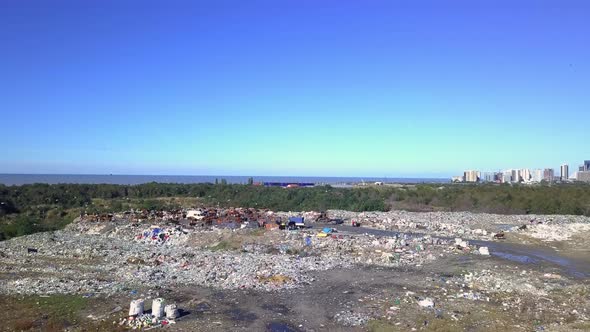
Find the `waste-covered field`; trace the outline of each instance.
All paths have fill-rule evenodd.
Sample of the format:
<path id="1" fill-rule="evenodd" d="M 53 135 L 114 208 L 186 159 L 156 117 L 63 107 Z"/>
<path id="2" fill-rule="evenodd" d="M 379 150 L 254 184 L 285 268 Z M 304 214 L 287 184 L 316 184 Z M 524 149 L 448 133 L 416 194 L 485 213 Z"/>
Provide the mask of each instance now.
<path id="1" fill-rule="evenodd" d="M 113 214 L 106 217 L 90 216 L 78 219 L 64 230 L 34 234 L 0 242 L 0 317 L 2 330 L 44 330 L 51 331 L 153 329 L 195 331 L 590 331 L 590 221 L 587 217 L 529 215 L 515 216 L 448 212 L 414 213 L 399 211 L 362 213 L 334 210 L 322 214 L 315 212 L 292 213 L 248 210 L 209 211 L 183 212 L 148 214 Z M 175 315 L 155 318 L 151 316 L 165 307 L 152 308 L 154 298 L 176 306 Z M 280 222 L 296 216 L 304 217 L 306 227 L 279 227 Z M 130 301 L 142 299 L 142 313 L 135 312 Z"/>

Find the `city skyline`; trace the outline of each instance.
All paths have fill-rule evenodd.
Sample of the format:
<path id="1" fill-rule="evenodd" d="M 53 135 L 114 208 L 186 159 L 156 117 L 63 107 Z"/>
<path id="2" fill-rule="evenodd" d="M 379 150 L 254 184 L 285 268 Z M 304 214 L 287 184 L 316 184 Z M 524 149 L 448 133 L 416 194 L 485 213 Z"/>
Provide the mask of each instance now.
<path id="1" fill-rule="evenodd" d="M 541 182 L 542 180 L 551 181 L 558 179 L 562 181 L 579 180 L 587 182 L 590 177 L 590 160 L 585 160 L 578 167 L 574 167 L 575 172 L 570 172 L 570 165 L 566 163 L 559 165 L 559 173 L 556 173 L 556 169 L 552 167 L 538 168 L 540 167 L 528 168 L 504 168 L 493 171 L 487 170 L 476 170 L 472 169 L 463 171 L 463 175 L 454 175 L 450 177 L 453 182 Z"/>

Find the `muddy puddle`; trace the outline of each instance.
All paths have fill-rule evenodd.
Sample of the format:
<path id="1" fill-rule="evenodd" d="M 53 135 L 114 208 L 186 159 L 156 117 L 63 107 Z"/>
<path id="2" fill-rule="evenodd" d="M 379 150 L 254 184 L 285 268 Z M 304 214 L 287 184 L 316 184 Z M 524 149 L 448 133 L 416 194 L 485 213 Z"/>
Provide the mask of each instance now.
<path id="1" fill-rule="evenodd" d="M 469 242 L 479 246 L 487 246 L 492 256 L 508 260 L 519 263 L 543 266 L 554 266 L 567 273 L 567 274 L 576 278 L 590 278 L 590 265 L 586 260 L 566 257 L 551 248 L 543 247 L 536 245 L 532 246 L 506 242 L 480 241 L 474 240 Z"/>
<path id="2" fill-rule="evenodd" d="M 266 325 L 266 331 L 269 332 L 296 332 L 300 330 L 298 330 L 292 327 L 287 324 L 280 322 L 271 322 Z"/>

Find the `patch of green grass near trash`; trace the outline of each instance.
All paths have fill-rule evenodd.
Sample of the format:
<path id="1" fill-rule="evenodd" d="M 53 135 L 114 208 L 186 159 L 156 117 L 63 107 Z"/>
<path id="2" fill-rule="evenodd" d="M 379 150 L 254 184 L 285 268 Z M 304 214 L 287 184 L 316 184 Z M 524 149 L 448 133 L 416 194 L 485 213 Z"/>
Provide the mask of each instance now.
<path id="1" fill-rule="evenodd" d="M 590 322 L 578 322 L 580 323 L 576 323 L 572 324 L 569 326 L 568 327 L 575 331 L 590 331 Z"/>
<path id="2" fill-rule="evenodd" d="M 462 308 L 456 308 L 459 313 L 459 319 L 455 320 L 451 318 L 452 312 L 450 308 L 443 308 L 443 314 L 442 318 L 436 318 L 434 312 L 421 310 L 413 313 L 405 312 L 399 325 L 395 325 L 396 321 L 389 321 L 385 319 L 375 319 L 368 322 L 367 328 L 369 332 L 403 331 L 407 331 L 414 327 L 422 331 L 440 332 L 469 331 L 493 331 L 506 332 L 514 330 L 512 319 L 513 314 L 509 312 L 505 312 L 501 309 L 489 304 L 478 303 L 480 311 L 468 310 L 467 306 Z M 533 324 L 529 327 L 533 330 Z"/>
<path id="3" fill-rule="evenodd" d="M 400 331 L 404 330 L 400 328 L 401 324 L 400 326 L 396 326 L 392 324 L 386 320 L 380 319 L 369 320 L 367 327 L 369 332 L 389 332 Z"/>
<path id="4" fill-rule="evenodd" d="M 35 296 L 27 297 L 22 301 L 32 306 L 37 306 L 42 312 L 46 312 L 51 317 L 62 319 L 76 319 L 76 313 L 86 308 L 88 304 L 88 300 L 84 297 L 72 295 L 52 295 L 48 297 L 43 297 Z"/>
<path id="5" fill-rule="evenodd" d="M 212 246 L 208 248 L 212 251 L 233 251 L 241 249 L 241 245 L 238 243 L 230 241 L 226 241 L 224 240 L 219 242 L 213 246 Z"/>
<path id="6" fill-rule="evenodd" d="M 61 331 L 70 326 L 75 326 L 79 324 L 78 318 L 81 311 L 85 309 L 89 306 L 88 299 L 79 296 L 71 295 L 52 295 L 47 297 L 37 296 L 33 296 L 15 297 L 10 301 L 0 306 L 1 313 L 0 318 L 6 325 L 4 327 L 14 331 L 24 331 L 32 329 L 44 331 Z"/>
<path id="7" fill-rule="evenodd" d="M 264 235 L 266 231 L 265 228 L 256 228 L 258 229 L 253 229 L 250 233 L 251 235 L 256 236 L 262 236 Z"/>

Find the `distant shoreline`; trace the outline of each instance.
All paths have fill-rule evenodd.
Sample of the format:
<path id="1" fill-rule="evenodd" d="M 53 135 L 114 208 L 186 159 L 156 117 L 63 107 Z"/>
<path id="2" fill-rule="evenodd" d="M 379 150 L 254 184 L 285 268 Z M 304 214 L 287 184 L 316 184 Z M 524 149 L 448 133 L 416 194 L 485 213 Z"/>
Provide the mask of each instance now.
<path id="1" fill-rule="evenodd" d="M 330 184 L 373 183 L 377 182 L 390 183 L 402 183 L 406 184 L 421 183 L 450 183 L 450 178 L 409 178 L 369 177 L 328 177 L 296 176 L 235 176 L 213 175 L 113 175 L 73 174 L 0 174 L 0 184 L 9 185 L 18 185 L 38 183 L 55 184 L 65 183 L 74 184 L 109 184 L 132 185 L 154 182 L 163 183 L 181 183 L 185 184 L 196 183 L 214 183 L 216 179 L 220 181 L 224 179 L 231 184 L 243 184 L 248 183 L 248 178 L 253 178 L 255 182 L 309 182 L 317 184 Z"/>

